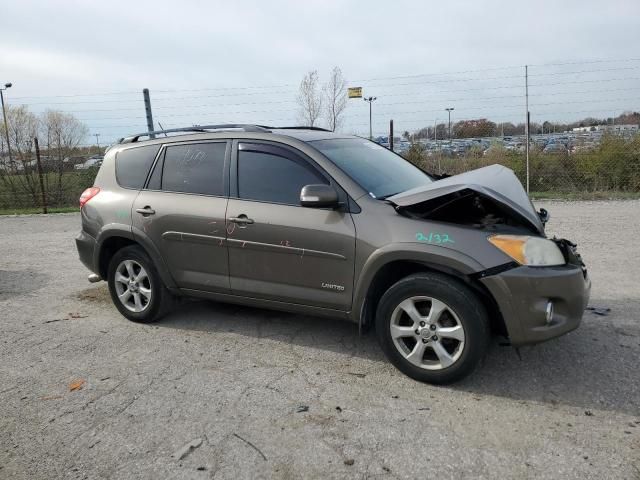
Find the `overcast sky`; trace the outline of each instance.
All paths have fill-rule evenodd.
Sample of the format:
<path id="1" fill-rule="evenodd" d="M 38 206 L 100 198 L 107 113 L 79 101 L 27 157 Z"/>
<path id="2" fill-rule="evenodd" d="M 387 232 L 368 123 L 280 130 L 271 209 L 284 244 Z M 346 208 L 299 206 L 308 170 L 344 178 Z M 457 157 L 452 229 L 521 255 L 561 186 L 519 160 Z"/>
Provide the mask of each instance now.
<path id="1" fill-rule="evenodd" d="M 125 134 L 145 129 L 141 88 L 150 88 L 155 118 L 166 127 L 231 121 L 276 124 L 296 124 L 295 90 L 305 72 L 316 68 L 324 78 L 334 65 L 341 67 L 351 86 L 364 86 L 365 93 L 380 97 L 374 106 L 374 131 L 383 132 L 390 117 L 395 119 L 398 129 L 414 130 L 445 119 L 444 106 L 454 106 L 454 119 L 487 117 L 496 121 L 524 121 L 524 64 L 530 64 L 532 120 L 566 120 L 588 116 L 611 116 L 627 109 L 640 110 L 640 0 L 514 2 L 510 1 L 361 1 L 173 1 L 4 1 L 0 10 L 0 83 L 14 82 L 7 95 L 10 104 L 25 103 L 36 113 L 50 107 L 74 113 L 106 142 Z M 346 113 L 344 131 L 368 132 L 368 109 L 362 100 L 352 100 Z"/>

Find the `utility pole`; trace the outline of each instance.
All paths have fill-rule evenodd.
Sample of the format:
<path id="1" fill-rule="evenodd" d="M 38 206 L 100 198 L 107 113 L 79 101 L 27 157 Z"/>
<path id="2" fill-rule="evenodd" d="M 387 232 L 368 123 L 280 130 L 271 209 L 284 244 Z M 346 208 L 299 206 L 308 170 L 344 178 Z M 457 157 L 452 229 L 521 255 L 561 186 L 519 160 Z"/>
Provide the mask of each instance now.
<path id="1" fill-rule="evenodd" d="M 4 102 L 3 91 L 11 87 L 13 83 L 5 83 L 4 88 L 0 88 L 0 100 L 2 107 L 4 122 L 6 136 L 7 146 L 9 158 L 9 163 L 12 167 L 13 164 L 11 151 L 10 140 L 8 125 Z"/>
<path id="2" fill-rule="evenodd" d="M 146 117 L 148 132 L 154 131 L 152 112 L 149 91 L 147 88 L 143 88 L 143 93 L 145 108 Z M 155 138 L 155 135 L 151 134 L 149 138 Z"/>
<path id="3" fill-rule="evenodd" d="M 451 131 L 451 111 L 455 110 L 454 109 L 453 107 L 450 107 L 445 109 L 448 113 L 448 121 L 449 141 L 449 146 L 451 146 L 451 138 L 452 140 Z"/>
<path id="4" fill-rule="evenodd" d="M 530 115 L 528 105 L 528 65 L 525 65 L 525 87 L 526 109 L 526 122 L 525 126 L 526 148 L 526 188 L 527 194 L 529 194 L 530 188 L 530 181 L 529 177 L 530 173 L 529 168 L 529 147 L 530 133 L 529 129 L 530 119 Z"/>
<path id="5" fill-rule="evenodd" d="M 392 118 L 390 121 L 389 134 L 389 142 L 390 150 L 393 151 L 394 151 L 394 126 Z"/>
<path id="6" fill-rule="evenodd" d="M 96 142 L 98 150 L 100 149 L 99 140 L 100 133 L 95 133 L 94 135 L 96 138 Z"/>
<path id="7" fill-rule="evenodd" d="M 369 139 L 372 140 L 372 103 L 378 98 L 376 97 L 371 96 L 367 97 L 362 98 L 364 101 L 369 103 L 369 116 L 370 132 Z"/>

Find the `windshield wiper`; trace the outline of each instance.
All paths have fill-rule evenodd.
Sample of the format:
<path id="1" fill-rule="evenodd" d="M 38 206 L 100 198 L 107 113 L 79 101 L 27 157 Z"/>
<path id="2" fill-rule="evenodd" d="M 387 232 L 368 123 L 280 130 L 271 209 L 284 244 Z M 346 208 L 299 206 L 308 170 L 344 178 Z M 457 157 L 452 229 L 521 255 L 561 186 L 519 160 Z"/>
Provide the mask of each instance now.
<path id="1" fill-rule="evenodd" d="M 386 200 L 388 198 L 403 192 L 404 191 L 399 191 L 397 192 L 382 196 L 383 197 L 376 197 L 380 200 Z"/>

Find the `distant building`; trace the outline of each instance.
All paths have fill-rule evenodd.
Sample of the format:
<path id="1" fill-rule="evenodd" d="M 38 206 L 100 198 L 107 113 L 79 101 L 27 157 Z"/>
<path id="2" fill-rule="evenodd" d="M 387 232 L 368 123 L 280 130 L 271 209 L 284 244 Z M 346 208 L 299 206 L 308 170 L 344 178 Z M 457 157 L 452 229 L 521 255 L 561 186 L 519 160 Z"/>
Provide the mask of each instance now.
<path id="1" fill-rule="evenodd" d="M 577 127 L 572 129 L 573 132 L 599 132 L 621 133 L 628 132 L 636 132 L 640 131 L 640 126 L 636 124 L 621 124 L 619 125 L 601 125 L 581 127 Z"/>

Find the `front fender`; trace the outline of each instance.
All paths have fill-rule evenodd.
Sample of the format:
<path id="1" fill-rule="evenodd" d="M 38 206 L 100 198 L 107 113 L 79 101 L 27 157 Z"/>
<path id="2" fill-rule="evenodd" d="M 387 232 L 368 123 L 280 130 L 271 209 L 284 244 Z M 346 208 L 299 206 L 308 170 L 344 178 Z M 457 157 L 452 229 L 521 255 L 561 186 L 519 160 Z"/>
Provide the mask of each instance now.
<path id="1" fill-rule="evenodd" d="M 352 320 L 359 323 L 367 294 L 370 286 L 377 272 L 387 264 L 397 261 L 408 261 L 423 264 L 433 269 L 445 272 L 456 272 L 463 275 L 467 275 L 479 272 L 486 268 L 473 258 L 458 251 L 445 247 L 414 242 L 388 244 L 374 251 L 367 259 L 362 267 L 356 284 L 352 312 Z"/>

